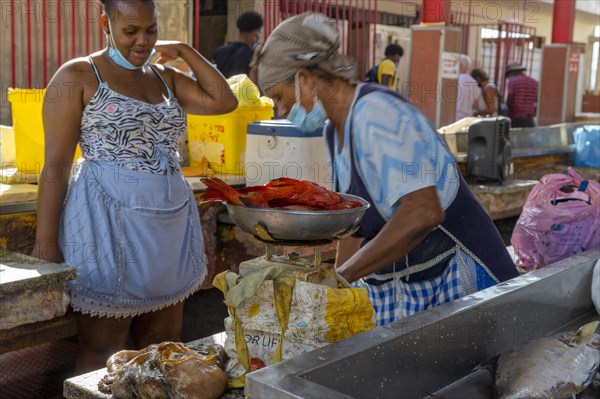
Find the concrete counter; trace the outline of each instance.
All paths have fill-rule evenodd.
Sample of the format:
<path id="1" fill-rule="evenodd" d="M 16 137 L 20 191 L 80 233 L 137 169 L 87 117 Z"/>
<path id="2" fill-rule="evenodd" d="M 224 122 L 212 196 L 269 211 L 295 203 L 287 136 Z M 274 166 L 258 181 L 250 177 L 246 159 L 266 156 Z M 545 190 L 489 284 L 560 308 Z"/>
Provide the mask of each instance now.
<path id="1" fill-rule="evenodd" d="M 85 374 L 68 379 L 64 383 L 63 396 L 67 399 L 111 399 L 113 395 L 108 395 L 103 393 L 98 390 L 98 383 L 106 374 L 106 368 L 102 368 Z M 197 340 L 191 342 L 191 344 L 214 343 L 221 345 L 224 344 L 226 337 L 225 333 L 219 333 L 208 337 Z M 218 399 L 244 399 L 243 389 L 229 389 Z"/>
<path id="2" fill-rule="evenodd" d="M 75 278 L 76 274 L 75 270 L 63 264 L 50 263 L 30 256 L 8 251 L 2 251 L 0 259 L 0 328 L 0 353 L 11 351 L 55 339 L 74 335 L 74 326 L 67 314 L 70 299 L 65 286 L 66 282 Z"/>

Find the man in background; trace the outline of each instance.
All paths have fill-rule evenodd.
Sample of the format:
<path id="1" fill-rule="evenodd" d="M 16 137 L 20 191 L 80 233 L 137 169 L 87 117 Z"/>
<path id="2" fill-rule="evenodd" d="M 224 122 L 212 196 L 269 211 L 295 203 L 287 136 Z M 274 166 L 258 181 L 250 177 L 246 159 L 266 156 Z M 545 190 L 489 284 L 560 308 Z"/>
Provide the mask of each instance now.
<path id="1" fill-rule="evenodd" d="M 509 78 L 508 89 L 508 96 L 507 103 L 509 110 L 509 115 L 512 127 L 531 127 L 535 126 L 534 117 L 536 113 L 538 90 L 539 85 L 538 81 L 522 73 L 527 69 L 518 62 L 510 62 L 506 68 L 506 77 Z"/>
<path id="2" fill-rule="evenodd" d="M 481 91 L 476 80 L 470 75 L 471 59 L 466 54 L 461 54 L 459 58 L 459 74 L 457 84 L 458 88 L 457 92 L 456 111 L 456 115 L 455 120 L 457 121 L 467 117 L 473 116 L 475 113 L 477 103 L 481 95 Z"/>
<path id="3" fill-rule="evenodd" d="M 241 13 L 238 18 L 236 24 L 239 31 L 239 40 L 229 44 L 218 47 L 215 52 L 213 58 L 219 71 L 227 78 L 235 75 L 242 74 L 250 75 L 250 63 L 256 46 L 259 42 L 263 25 L 263 19 L 261 15 L 252 11 Z"/>
<path id="4" fill-rule="evenodd" d="M 376 68 L 377 74 L 377 83 L 387 86 L 394 90 L 396 89 L 396 70 L 402 57 L 404 52 L 402 47 L 397 44 L 393 43 L 387 46 L 384 53 L 385 57 Z"/>

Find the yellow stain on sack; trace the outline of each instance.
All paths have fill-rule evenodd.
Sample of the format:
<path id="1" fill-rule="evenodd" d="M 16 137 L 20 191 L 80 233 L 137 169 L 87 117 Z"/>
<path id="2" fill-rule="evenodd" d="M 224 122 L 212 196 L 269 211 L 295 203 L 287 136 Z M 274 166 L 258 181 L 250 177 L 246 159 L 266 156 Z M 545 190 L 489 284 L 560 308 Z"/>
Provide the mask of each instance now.
<path id="1" fill-rule="evenodd" d="M 248 316 L 251 318 L 257 316 L 260 311 L 260 305 L 257 303 L 253 303 L 250 307 L 249 309 Z"/>
<path id="2" fill-rule="evenodd" d="M 326 336 L 327 342 L 333 343 L 341 340 L 370 330 L 375 327 L 375 316 L 374 309 L 371 302 L 368 297 L 366 289 L 362 288 L 349 288 L 335 289 L 328 287 L 325 315 L 325 320 L 328 326 Z"/>
<path id="3" fill-rule="evenodd" d="M 295 284 L 295 277 L 284 277 L 282 278 L 273 279 L 273 286 L 275 297 L 275 307 L 277 316 L 281 330 L 281 337 L 273 356 L 272 363 L 274 364 L 282 360 L 283 358 L 282 354 L 283 344 L 286 338 L 286 332 L 288 328 L 288 325 L 291 312 L 292 296 Z"/>
<path id="4" fill-rule="evenodd" d="M 225 227 L 219 227 L 220 233 L 220 238 L 222 242 L 227 242 L 231 241 L 235 239 L 235 228 L 232 226 L 229 226 Z"/>

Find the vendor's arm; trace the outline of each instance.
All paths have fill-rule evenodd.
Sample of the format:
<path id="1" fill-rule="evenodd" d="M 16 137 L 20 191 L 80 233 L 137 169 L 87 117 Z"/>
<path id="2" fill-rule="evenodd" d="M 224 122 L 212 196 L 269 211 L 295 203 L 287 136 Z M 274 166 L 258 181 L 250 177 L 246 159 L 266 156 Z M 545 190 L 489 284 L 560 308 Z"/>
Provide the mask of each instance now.
<path id="1" fill-rule="evenodd" d="M 432 186 L 424 188 L 408 194 L 401 198 L 398 208 L 392 217 L 384 226 L 377 236 L 361 249 L 338 269 L 339 274 L 343 276 L 347 281 L 351 282 L 377 271 L 383 267 L 403 257 L 428 235 L 435 227 L 443 222 L 444 212 L 440 205 L 436 188 Z"/>
<path id="2" fill-rule="evenodd" d="M 336 268 L 345 263 L 349 259 L 360 249 L 360 245 L 362 241 L 362 238 L 350 236 L 338 241 L 337 248 L 337 253 L 335 266 Z"/>
<path id="3" fill-rule="evenodd" d="M 43 120 L 45 143 L 45 162 L 39 178 L 37 210 L 37 224 L 35 245 L 32 255 L 53 262 L 63 262 L 63 256 L 58 247 L 58 230 L 60 214 L 67 189 L 76 147 L 80 134 L 80 127 L 83 108 L 83 95 L 84 89 L 82 75 L 89 74 L 90 66 L 88 61 L 76 60 L 68 63 L 61 67 L 48 85 L 43 105 Z"/>
<path id="4" fill-rule="evenodd" d="M 155 48 L 160 54 L 159 63 L 173 60 L 180 56 L 188 64 L 196 79 L 172 68 L 165 67 L 164 73 L 168 76 L 168 81 L 172 82 L 175 95 L 182 106 L 187 113 L 204 115 L 231 113 L 237 106 L 237 100 L 229 85 L 221 73 L 215 68 L 199 53 L 187 44 L 174 41 L 158 41 Z"/>

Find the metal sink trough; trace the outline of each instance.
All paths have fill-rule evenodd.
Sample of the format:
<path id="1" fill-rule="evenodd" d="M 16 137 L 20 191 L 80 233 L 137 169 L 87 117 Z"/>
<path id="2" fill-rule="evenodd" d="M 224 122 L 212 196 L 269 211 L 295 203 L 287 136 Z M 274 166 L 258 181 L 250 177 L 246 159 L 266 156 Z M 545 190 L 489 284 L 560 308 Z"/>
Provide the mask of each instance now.
<path id="1" fill-rule="evenodd" d="M 491 377 L 473 371 L 475 366 L 525 341 L 568 329 L 573 330 L 591 320 L 600 319 L 591 300 L 591 279 L 593 266 L 600 257 L 599 248 L 521 276 L 495 286 L 391 324 L 279 363 L 249 374 L 246 379 L 245 395 L 249 398 L 399 398 L 455 397 L 491 398 Z M 589 387 L 585 397 L 600 397 L 600 392 Z M 452 396 L 453 389 L 458 396 Z"/>
<path id="2" fill-rule="evenodd" d="M 548 155 L 562 153 L 574 153 L 574 144 L 573 133 L 576 129 L 590 123 L 564 123 L 550 126 L 543 126 L 528 128 L 516 128 L 510 129 L 509 136 L 511 144 L 513 158 L 519 158 Z M 468 129 L 471 123 L 477 120 L 477 118 L 467 118 L 464 120 L 440 129 L 439 130 L 446 141 L 452 153 L 456 156 L 458 161 L 466 161 L 466 157 L 468 140 Z"/>

